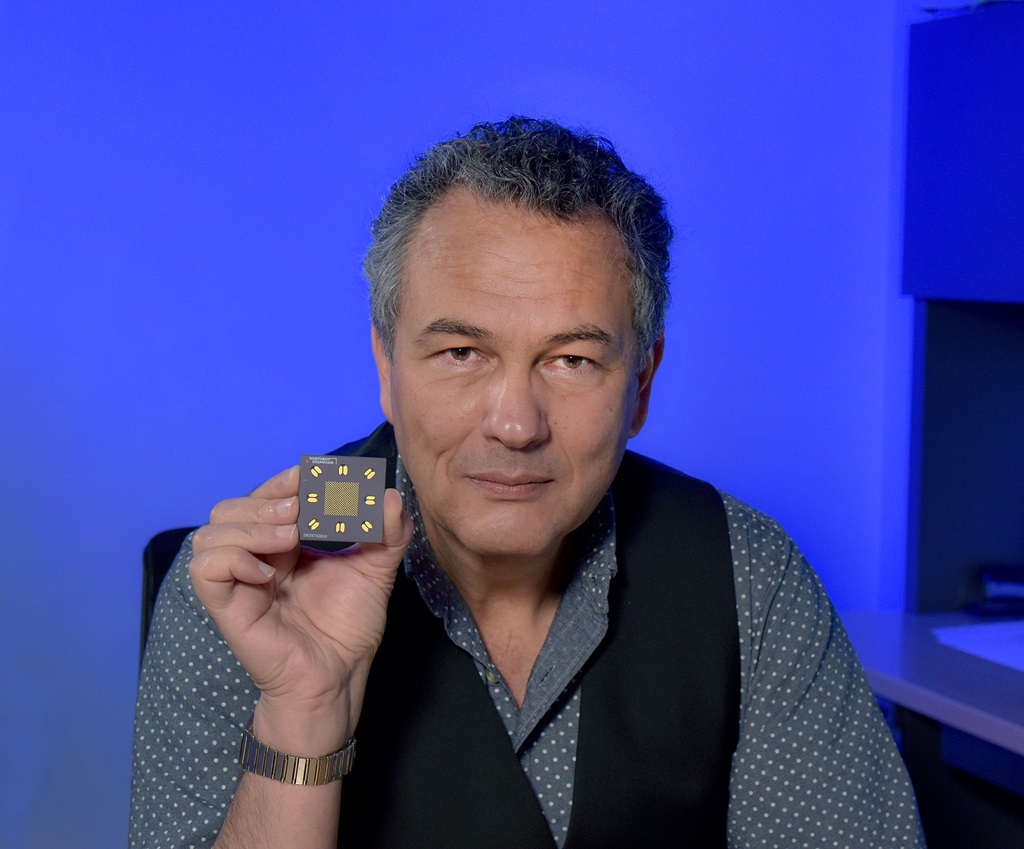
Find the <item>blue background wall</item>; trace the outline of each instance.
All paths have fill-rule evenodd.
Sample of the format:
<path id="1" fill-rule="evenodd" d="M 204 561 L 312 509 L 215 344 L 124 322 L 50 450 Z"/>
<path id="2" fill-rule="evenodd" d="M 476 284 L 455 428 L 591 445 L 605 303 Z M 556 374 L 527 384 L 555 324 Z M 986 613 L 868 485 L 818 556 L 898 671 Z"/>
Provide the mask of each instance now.
<path id="1" fill-rule="evenodd" d="M 515 112 L 545 115 L 601 131 L 666 194 L 677 229 L 668 351 L 656 388 L 651 421 L 635 446 L 712 481 L 779 518 L 806 550 L 841 609 L 898 607 L 902 604 L 910 358 L 910 304 L 898 295 L 905 19 L 900 2 L 840 4 L 790 0 L 770 4 L 612 3 L 377 2 L 360 12 L 330 2 L 288 4 L 72 2 L 0 0 L 0 318 L 3 546 L 0 597 L 0 752 L 17 769 L 0 769 L 0 840 L 13 847 L 120 846 L 126 830 L 142 546 L 157 529 L 202 522 L 215 501 L 244 491 L 307 452 L 328 450 L 379 420 L 359 264 L 378 199 L 417 150 L 477 120 Z M 327 335 L 312 335 L 307 310 L 336 312 Z"/>

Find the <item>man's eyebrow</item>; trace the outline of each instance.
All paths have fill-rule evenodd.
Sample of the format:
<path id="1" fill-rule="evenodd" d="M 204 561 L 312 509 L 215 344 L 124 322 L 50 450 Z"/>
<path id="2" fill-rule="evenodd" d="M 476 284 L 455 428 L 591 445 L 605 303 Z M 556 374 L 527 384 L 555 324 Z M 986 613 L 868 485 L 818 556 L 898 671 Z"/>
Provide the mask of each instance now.
<path id="1" fill-rule="evenodd" d="M 429 323 L 420 334 L 421 338 L 436 334 L 461 336 L 486 341 L 493 341 L 493 333 L 483 328 L 452 318 L 439 318 Z"/>
<path id="2" fill-rule="evenodd" d="M 419 335 L 423 338 L 433 335 L 452 335 L 492 342 L 495 338 L 493 332 L 457 319 L 445 317 L 431 321 Z M 548 345 L 561 345 L 579 342 L 594 342 L 607 347 L 615 347 L 615 340 L 609 333 L 596 325 L 583 325 L 548 337 L 547 341 Z"/>
<path id="3" fill-rule="evenodd" d="M 584 325 L 565 332 L 553 335 L 548 340 L 549 344 L 555 345 L 570 344 L 576 342 L 594 342 L 609 347 L 615 347 L 615 340 L 608 332 L 595 325 Z"/>

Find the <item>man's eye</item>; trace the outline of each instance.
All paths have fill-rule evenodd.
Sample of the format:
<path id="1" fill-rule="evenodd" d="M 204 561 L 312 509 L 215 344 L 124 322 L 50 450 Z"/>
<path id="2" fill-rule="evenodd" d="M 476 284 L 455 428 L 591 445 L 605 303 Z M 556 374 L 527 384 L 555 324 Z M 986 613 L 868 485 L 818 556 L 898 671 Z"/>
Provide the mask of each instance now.
<path id="1" fill-rule="evenodd" d="M 589 359 L 581 356 L 571 355 L 563 355 L 560 359 L 565 367 L 572 370 L 578 369 L 590 362 Z"/>
<path id="2" fill-rule="evenodd" d="M 473 348 L 463 347 L 465 348 L 454 348 L 448 349 L 448 355 L 453 359 L 457 361 L 466 361 L 471 357 Z"/>

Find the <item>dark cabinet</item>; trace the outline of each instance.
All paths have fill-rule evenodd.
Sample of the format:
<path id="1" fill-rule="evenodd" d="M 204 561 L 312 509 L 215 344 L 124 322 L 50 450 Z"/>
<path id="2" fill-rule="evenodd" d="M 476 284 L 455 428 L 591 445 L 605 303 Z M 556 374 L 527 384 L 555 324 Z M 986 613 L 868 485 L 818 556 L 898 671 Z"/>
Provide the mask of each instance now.
<path id="1" fill-rule="evenodd" d="M 1024 565 L 1024 2 L 989 6 L 911 26 L 904 228 L 904 291 L 915 296 L 915 349 L 906 607 L 910 614 L 952 611 L 980 598 L 980 572 L 989 565 Z M 933 720 L 909 700 L 903 726 L 904 755 L 917 792 L 930 849 L 970 846 L 1024 847 L 1024 801 L 1003 778 L 1024 775 L 1024 758 Z"/>
<path id="2" fill-rule="evenodd" d="M 904 291 L 916 296 L 915 380 L 908 571 L 908 610 L 925 612 L 955 609 L 978 597 L 978 571 L 989 564 L 1024 563 L 1024 3 L 1007 3 L 911 26 L 910 47 L 904 249 Z"/>

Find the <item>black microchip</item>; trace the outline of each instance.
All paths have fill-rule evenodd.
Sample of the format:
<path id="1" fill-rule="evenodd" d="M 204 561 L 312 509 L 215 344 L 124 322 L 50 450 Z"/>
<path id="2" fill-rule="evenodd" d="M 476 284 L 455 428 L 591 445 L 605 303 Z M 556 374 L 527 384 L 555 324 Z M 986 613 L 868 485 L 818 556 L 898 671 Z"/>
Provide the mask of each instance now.
<path id="1" fill-rule="evenodd" d="M 298 523 L 300 541 L 317 542 L 381 542 L 383 529 L 383 503 L 386 475 L 386 460 L 382 458 L 302 455 L 300 463 L 299 515 Z"/>

